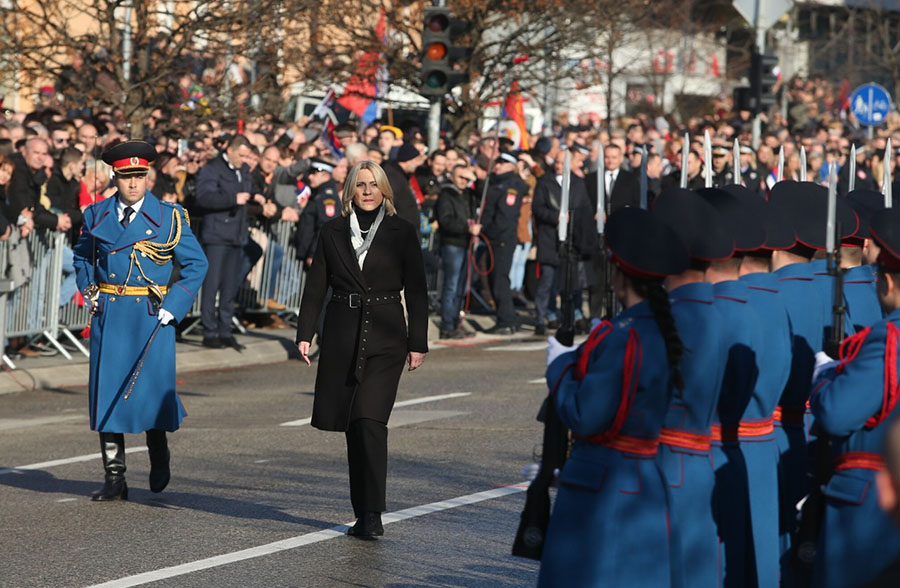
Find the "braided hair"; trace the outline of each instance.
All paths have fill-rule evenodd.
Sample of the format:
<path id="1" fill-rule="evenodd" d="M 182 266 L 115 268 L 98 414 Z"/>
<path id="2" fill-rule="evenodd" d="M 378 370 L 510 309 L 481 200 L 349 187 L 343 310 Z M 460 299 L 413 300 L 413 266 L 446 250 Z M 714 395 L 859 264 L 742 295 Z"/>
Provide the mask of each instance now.
<path id="1" fill-rule="evenodd" d="M 680 367 L 680 363 L 684 350 L 683 344 L 678 334 L 674 319 L 672 315 L 668 296 L 660 280 L 632 279 L 632 284 L 636 294 L 647 300 L 654 315 L 654 319 L 663 337 L 667 353 L 667 358 L 673 382 L 680 395 L 684 388 L 684 381 Z"/>

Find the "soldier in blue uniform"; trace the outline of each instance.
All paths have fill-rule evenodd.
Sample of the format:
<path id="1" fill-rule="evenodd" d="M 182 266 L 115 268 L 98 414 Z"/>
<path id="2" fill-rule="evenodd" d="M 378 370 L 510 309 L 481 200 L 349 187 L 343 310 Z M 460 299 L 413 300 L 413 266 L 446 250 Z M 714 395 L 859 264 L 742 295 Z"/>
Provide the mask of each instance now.
<path id="1" fill-rule="evenodd" d="M 118 195 L 86 207 L 83 228 L 74 251 L 78 286 L 91 306 L 89 404 L 91 429 L 99 432 L 105 475 L 104 487 L 92 497 L 96 502 L 127 498 L 124 433 L 145 433 L 151 462 L 150 490 L 161 493 L 170 477 L 166 432 L 176 431 L 186 413 L 175 391 L 175 323 L 181 320 L 193 304 L 207 269 L 207 260 L 189 226 L 187 212 L 179 205 L 160 201 L 146 189 L 149 164 L 157 156 L 153 147 L 142 141 L 126 141 L 107 150 L 102 157 L 114 170 Z M 129 377 L 158 323 L 164 325 L 147 351 L 142 373 L 129 391 Z M 180 277 L 169 285 L 174 260 L 180 265 Z"/>
<path id="2" fill-rule="evenodd" d="M 719 404 L 720 429 L 714 432 L 714 457 L 721 482 L 716 500 L 726 552 L 726 579 L 728 585 L 777 585 L 779 572 L 778 528 L 778 453 L 775 441 L 773 414 L 790 372 L 790 344 L 787 314 L 776 293 L 748 286 L 748 282 L 739 280 L 745 256 L 759 250 L 765 245 L 767 237 L 762 217 L 753 208 L 744 206 L 741 200 L 724 190 L 704 189 L 699 194 L 715 208 L 729 235 L 734 236 L 736 253 L 732 259 L 711 265 L 706 275 L 715 283 L 716 305 L 730 327 L 726 381 Z M 746 524 L 735 510 L 730 490 L 745 492 L 748 501 L 751 545 L 746 547 L 744 556 L 732 548 L 744 542 Z M 755 384 L 745 401 L 743 383 L 739 380 L 727 381 L 729 372 L 736 375 L 751 368 L 751 354 L 756 364 Z M 755 346 L 752 338 L 733 332 L 756 330 Z M 743 576 L 735 574 L 734 558 L 742 558 L 736 570 L 745 569 Z M 756 321 L 755 326 L 747 323 L 748 318 Z"/>
<path id="3" fill-rule="evenodd" d="M 655 201 L 653 213 L 675 231 L 687 248 L 691 261 L 689 269 L 665 279 L 675 324 L 685 349 L 681 364 L 685 384 L 683 393 L 674 397 L 666 414 L 660 437 L 659 464 L 667 483 L 670 509 L 672 586 L 718 586 L 721 569 L 716 525 L 712 504 L 715 476 L 710 457 L 711 426 L 715 417 L 726 359 L 724 323 L 714 304 L 714 287 L 704 280 L 706 268 L 711 261 L 728 258 L 734 250 L 734 242 L 712 215 L 713 211 L 690 190 L 669 189 Z"/>
<path id="4" fill-rule="evenodd" d="M 670 585 L 666 484 L 656 463 L 660 432 L 671 396 L 683 384 L 679 366 L 682 348 L 661 280 L 667 275 L 682 273 L 688 266 L 688 253 L 673 231 L 647 211 L 628 207 L 610 215 L 606 236 L 614 266 L 613 281 L 616 296 L 625 309 L 611 321 L 600 322 L 580 349 L 557 357 L 552 345 L 548 352 L 547 378 L 560 419 L 572 432 L 575 440 L 570 455 L 559 477 L 559 489 L 547 533 L 539 577 L 539 586 L 604 586 L 657 587 Z"/>
<path id="5" fill-rule="evenodd" d="M 841 264 L 847 269 L 843 279 L 843 288 L 846 311 L 845 322 L 853 332 L 857 332 L 882 320 L 883 315 L 876 291 L 876 268 L 874 264 L 878 254 L 866 260 L 866 253 L 872 252 L 871 238 L 868 228 L 871 217 L 875 212 L 884 208 L 884 198 L 882 194 L 869 190 L 860 189 L 850 192 L 845 199 L 854 210 L 859 218 L 859 228 L 854 236 L 843 240 Z"/>
<path id="6" fill-rule="evenodd" d="M 296 236 L 297 257 L 309 267 L 312 263 L 320 230 L 325 223 L 339 217 L 341 212 L 341 197 L 339 189 L 332 177 L 335 165 L 331 162 L 313 157 L 310 162 L 310 167 L 307 178 L 307 184 L 312 188 L 312 193 L 308 203 L 302 212 Z"/>
<path id="7" fill-rule="evenodd" d="M 823 491 L 826 500 L 823 526 L 819 539 L 813 582 L 816 587 L 839 588 L 861 585 L 874 578 L 900 554 L 900 540 L 888 516 L 879 509 L 875 489 L 876 472 L 884 469 L 884 438 L 890 419 L 895 416 L 898 397 L 898 349 L 900 345 L 900 211 L 890 209 L 874 212 L 868 231 L 881 249 L 878 261 L 878 296 L 887 316 L 871 327 L 864 329 L 846 340 L 841 347 L 839 365 L 825 370 L 816 383 L 811 399 L 811 408 L 818 425 L 834 439 L 833 473 Z"/>

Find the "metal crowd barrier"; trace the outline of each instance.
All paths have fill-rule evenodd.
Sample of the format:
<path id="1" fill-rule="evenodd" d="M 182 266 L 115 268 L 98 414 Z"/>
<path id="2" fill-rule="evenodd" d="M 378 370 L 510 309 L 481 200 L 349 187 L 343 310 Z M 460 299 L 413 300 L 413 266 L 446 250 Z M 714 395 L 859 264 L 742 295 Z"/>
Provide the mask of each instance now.
<path id="1" fill-rule="evenodd" d="M 60 306 L 60 295 L 62 290 L 64 261 L 65 256 L 71 258 L 71 249 L 68 244 L 66 234 L 54 231 L 37 230 L 28 237 L 26 242 L 30 272 L 28 279 L 23 284 L 12 283 L 13 291 L 0 294 L 0 303 L 5 309 L 0 335 L 4 341 L 10 337 L 30 337 L 32 342 L 43 338 L 67 359 L 72 360 L 72 355 L 60 342 L 61 335 L 67 338 L 77 350 L 87 356 L 88 352 L 77 337 L 72 334 L 69 329 L 86 327 L 88 313 L 86 309 L 77 307 L 73 299 Z M 0 243 L 0 264 L 6 277 L 13 273 L 20 277 L 22 272 L 13 272 L 10 262 L 20 264 L 25 261 L 20 257 L 13 259 L 10 255 L 10 242 Z M 74 268 L 67 266 L 66 273 L 74 281 Z M 2 360 L 10 367 L 16 367 L 4 353 Z"/>
<path id="2" fill-rule="evenodd" d="M 278 310 L 278 314 L 287 314 L 298 316 L 306 274 L 304 265 L 297 257 L 294 239 L 297 223 L 280 221 L 271 224 L 268 231 L 257 229 L 251 230 L 251 239 L 263 249 L 263 255 L 251 269 L 237 295 L 237 302 L 243 312 L 273 312 L 266 305 L 270 291 L 275 301 L 285 306 L 284 310 Z M 183 330 L 182 335 L 187 334 L 197 327 L 201 311 L 200 301 L 203 294 L 199 293 L 187 317 L 196 319 L 193 323 Z M 280 269 L 275 267 L 276 249 L 280 247 L 283 253 Z M 235 327 L 241 332 L 246 331 L 236 318 Z"/>

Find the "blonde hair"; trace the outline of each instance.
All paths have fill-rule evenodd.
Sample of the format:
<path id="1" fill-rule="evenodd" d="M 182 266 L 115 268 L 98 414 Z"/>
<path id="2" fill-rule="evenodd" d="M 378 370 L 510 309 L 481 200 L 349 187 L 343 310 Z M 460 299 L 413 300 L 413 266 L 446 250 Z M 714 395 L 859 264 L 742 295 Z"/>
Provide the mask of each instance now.
<path id="1" fill-rule="evenodd" d="M 383 204 L 386 215 L 392 215 L 396 214 L 396 209 L 393 202 L 393 193 L 389 182 L 383 169 L 376 163 L 366 160 L 355 164 L 350 170 L 344 183 L 342 197 L 342 216 L 348 216 L 352 213 L 353 199 L 357 182 L 357 177 L 360 171 L 364 169 L 370 171 L 373 175 L 377 186 L 384 198 Z"/>

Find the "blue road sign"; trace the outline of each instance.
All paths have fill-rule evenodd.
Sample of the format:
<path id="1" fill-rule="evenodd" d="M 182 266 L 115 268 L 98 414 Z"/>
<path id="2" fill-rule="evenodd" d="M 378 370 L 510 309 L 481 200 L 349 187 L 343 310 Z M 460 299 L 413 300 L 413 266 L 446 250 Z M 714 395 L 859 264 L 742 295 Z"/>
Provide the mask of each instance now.
<path id="1" fill-rule="evenodd" d="M 891 97 L 885 88 L 875 83 L 868 83 L 857 88 L 850 97 L 850 107 L 851 111 L 861 124 L 868 126 L 878 126 L 884 122 L 891 106 Z"/>

